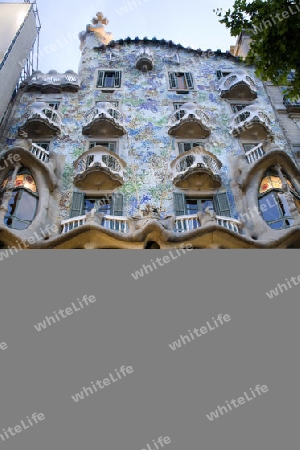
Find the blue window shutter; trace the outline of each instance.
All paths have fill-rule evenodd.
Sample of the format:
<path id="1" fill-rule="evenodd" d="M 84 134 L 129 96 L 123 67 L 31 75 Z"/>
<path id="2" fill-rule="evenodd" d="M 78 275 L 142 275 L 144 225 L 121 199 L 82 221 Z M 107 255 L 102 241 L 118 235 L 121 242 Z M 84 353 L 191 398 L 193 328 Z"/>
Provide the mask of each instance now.
<path id="1" fill-rule="evenodd" d="M 215 195 L 213 201 L 214 205 L 214 209 L 217 215 L 229 217 L 231 217 L 230 205 L 228 199 L 227 194 L 228 193 L 224 192 Z"/>
<path id="2" fill-rule="evenodd" d="M 185 72 L 186 83 L 188 88 L 193 89 L 194 85 L 193 84 L 193 78 L 192 73 L 188 72 L 186 74 Z"/>
<path id="3" fill-rule="evenodd" d="M 176 216 L 181 216 L 186 214 L 185 195 L 181 193 L 173 193 L 174 205 L 174 211 Z"/>
<path id="4" fill-rule="evenodd" d="M 104 85 L 104 78 L 105 72 L 103 71 L 98 71 L 98 74 L 97 87 L 103 87 Z"/>
<path id="5" fill-rule="evenodd" d="M 72 204 L 70 214 L 70 218 L 80 216 L 82 215 L 83 208 L 84 202 L 84 194 L 79 192 L 74 192 L 73 195 Z"/>
<path id="6" fill-rule="evenodd" d="M 170 88 L 173 89 L 177 87 L 177 82 L 176 78 L 175 73 L 169 73 L 169 76 Z"/>
<path id="7" fill-rule="evenodd" d="M 123 216 L 123 211 L 124 203 L 123 194 L 118 193 L 114 193 L 112 197 L 111 210 L 111 215 L 116 216 Z"/>
<path id="8" fill-rule="evenodd" d="M 115 87 L 117 88 L 121 87 L 121 71 L 116 71 L 115 74 Z"/>

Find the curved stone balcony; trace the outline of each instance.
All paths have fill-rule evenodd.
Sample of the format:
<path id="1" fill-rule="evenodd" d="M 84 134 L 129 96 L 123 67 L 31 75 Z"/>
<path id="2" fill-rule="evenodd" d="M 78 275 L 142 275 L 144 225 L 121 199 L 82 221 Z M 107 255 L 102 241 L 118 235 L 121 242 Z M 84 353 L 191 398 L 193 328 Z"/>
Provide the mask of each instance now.
<path id="1" fill-rule="evenodd" d="M 34 102 L 29 108 L 22 118 L 23 120 L 23 125 L 20 126 L 19 133 L 24 132 L 31 138 L 50 137 L 56 136 L 60 134 L 62 126 L 61 118 L 58 112 L 52 108 L 48 106 L 48 104 L 44 102 Z"/>
<path id="2" fill-rule="evenodd" d="M 170 165 L 172 171 L 173 183 L 176 187 L 183 189 L 207 189 L 216 188 L 221 186 L 221 179 L 219 174 L 222 164 L 217 157 L 203 148 L 198 146 L 178 156 Z"/>
<path id="3" fill-rule="evenodd" d="M 85 118 L 85 122 L 82 131 L 83 135 L 95 136 L 118 137 L 127 133 L 124 127 L 124 115 L 109 102 L 98 102 L 91 110 L 86 113 Z"/>
<path id="4" fill-rule="evenodd" d="M 124 171 L 126 164 L 124 160 L 123 160 L 113 152 L 102 146 L 96 146 L 91 149 L 83 153 L 74 163 L 74 170 L 75 174 L 74 179 L 74 185 L 79 188 L 84 190 L 86 189 L 109 190 L 117 188 L 123 185 L 124 181 Z"/>
<path id="5" fill-rule="evenodd" d="M 272 139 L 272 131 L 270 127 L 271 123 L 270 119 L 264 111 L 257 105 L 249 105 L 244 108 L 233 116 L 230 126 L 232 135 L 235 137 L 238 137 L 246 139 L 251 139 L 262 140 L 270 138 Z"/>
<path id="6" fill-rule="evenodd" d="M 174 111 L 170 117 L 168 125 L 169 129 L 168 134 L 175 137 L 179 138 L 190 139 L 199 139 L 208 137 L 210 135 L 209 116 L 201 110 L 197 104 L 190 102 L 181 106 L 178 110 Z"/>
<path id="7" fill-rule="evenodd" d="M 139 51 L 136 58 L 135 65 L 136 69 L 137 69 L 143 72 L 147 72 L 153 70 L 154 64 L 154 58 L 152 53 L 148 50 L 142 50 L 140 51 Z"/>
<path id="8" fill-rule="evenodd" d="M 225 77 L 221 78 L 219 86 L 220 94 L 222 98 L 232 99 L 247 100 L 253 100 L 257 98 L 257 93 L 256 86 L 254 81 L 247 73 L 247 72 L 241 69 L 237 69 Z"/>

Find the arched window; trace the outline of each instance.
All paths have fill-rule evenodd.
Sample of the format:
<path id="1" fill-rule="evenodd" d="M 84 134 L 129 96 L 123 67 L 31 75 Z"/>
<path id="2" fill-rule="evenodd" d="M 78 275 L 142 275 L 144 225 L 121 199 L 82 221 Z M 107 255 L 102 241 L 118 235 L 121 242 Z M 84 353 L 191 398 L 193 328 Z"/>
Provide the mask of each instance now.
<path id="1" fill-rule="evenodd" d="M 12 195 L 8 202 L 8 210 L 4 218 L 4 222 L 7 227 L 14 229 L 23 230 L 27 228 L 32 222 L 36 214 L 38 203 L 38 194 L 36 184 L 29 170 L 29 169 L 23 167 L 19 169 L 13 181 L 13 172 L 10 172 L 0 187 L 1 199 L 7 188 L 7 183 L 13 183 Z"/>
<path id="2" fill-rule="evenodd" d="M 260 184 L 258 198 L 259 207 L 262 215 L 267 224 L 273 229 L 281 229 L 288 228 L 294 224 L 294 220 L 291 213 L 289 203 L 285 195 L 283 187 L 282 180 L 277 172 L 273 171 L 267 171 L 265 174 Z M 284 173 L 283 177 L 287 184 L 292 195 L 297 206 L 300 196 L 290 181 Z"/>

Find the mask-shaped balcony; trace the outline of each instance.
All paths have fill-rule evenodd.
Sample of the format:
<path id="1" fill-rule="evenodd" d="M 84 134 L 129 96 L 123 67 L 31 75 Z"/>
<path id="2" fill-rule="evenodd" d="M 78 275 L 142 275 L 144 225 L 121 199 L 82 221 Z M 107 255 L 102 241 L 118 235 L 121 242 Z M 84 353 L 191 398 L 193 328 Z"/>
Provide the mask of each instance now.
<path id="1" fill-rule="evenodd" d="M 215 156 L 203 148 L 198 146 L 178 156 L 170 165 L 173 177 L 173 184 L 180 189 L 187 189 L 202 190 L 221 187 L 220 171 L 222 164 Z"/>
<path id="2" fill-rule="evenodd" d="M 54 109 L 50 107 L 47 103 L 41 102 L 34 102 L 29 108 L 23 117 L 23 126 L 22 124 L 19 130 L 19 133 L 25 132 L 30 138 L 51 137 L 59 135 L 61 132 L 62 123 L 61 122 L 61 118 L 58 112 Z"/>
<path id="3" fill-rule="evenodd" d="M 148 51 L 141 50 L 138 54 L 136 58 L 136 62 L 135 65 L 136 69 L 137 69 L 143 72 L 147 72 L 153 70 L 154 64 L 154 58 L 151 51 L 147 50 Z"/>
<path id="4" fill-rule="evenodd" d="M 180 108 L 173 112 L 169 120 L 169 129 L 168 134 L 175 137 L 179 138 L 190 139 L 199 139 L 208 137 L 210 134 L 209 119 L 208 115 L 203 112 L 195 103 L 190 102 L 183 105 Z"/>
<path id="5" fill-rule="evenodd" d="M 245 139 L 249 139 L 262 140 L 272 138 L 272 131 L 270 127 L 271 122 L 269 118 L 266 113 L 262 111 L 258 105 L 249 105 L 244 108 L 234 115 L 231 122 L 231 132 L 233 136 Z"/>
<path id="6" fill-rule="evenodd" d="M 74 169 L 75 173 L 74 180 L 74 185 L 83 190 L 113 190 L 123 185 L 124 181 L 124 175 L 123 175 L 126 165 L 125 161 L 120 158 L 113 152 L 102 146 L 96 146 L 81 155 L 74 163 Z"/>
<path id="7" fill-rule="evenodd" d="M 249 100 L 253 100 L 257 98 L 257 93 L 256 86 L 254 81 L 243 69 L 238 69 L 226 76 L 221 78 L 219 88 L 221 97 L 229 99 Z"/>
<path id="8" fill-rule="evenodd" d="M 123 125 L 124 123 L 124 115 L 109 102 L 98 102 L 85 116 L 85 123 L 82 131 L 83 135 L 103 137 L 103 136 L 118 137 L 127 133 Z"/>

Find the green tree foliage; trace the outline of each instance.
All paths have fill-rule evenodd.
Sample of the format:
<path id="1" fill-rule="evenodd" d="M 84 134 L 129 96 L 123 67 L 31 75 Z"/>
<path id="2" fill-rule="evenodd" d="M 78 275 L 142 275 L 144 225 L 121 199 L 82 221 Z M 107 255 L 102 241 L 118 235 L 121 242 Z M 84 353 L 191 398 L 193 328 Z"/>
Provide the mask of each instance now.
<path id="1" fill-rule="evenodd" d="M 237 36 L 243 31 L 248 32 L 251 37 L 251 41 L 250 50 L 246 58 L 246 63 L 255 65 L 256 69 L 256 73 L 263 81 L 270 80 L 273 84 L 288 87 L 290 100 L 300 97 L 300 48 L 299 43 L 300 21 L 300 4 L 299 0 L 273 0 L 269 1 L 257 0 L 250 2 L 246 0 L 236 0 L 233 5 L 232 9 L 228 9 L 225 13 L 221 7 L 213 11 L 222 19 L 218 21 L 225 25 L 231 32 L 231 36 Z M 293 75 L 291 80 L 291 70 Z"/>

